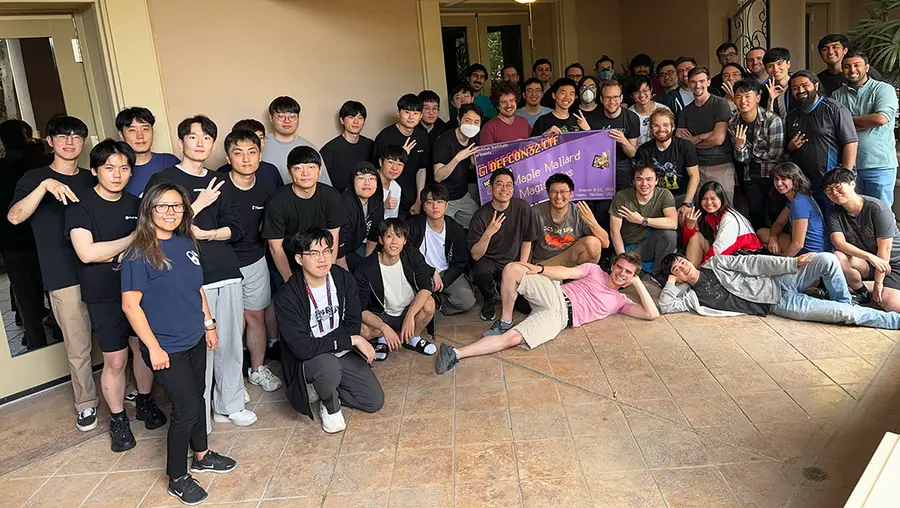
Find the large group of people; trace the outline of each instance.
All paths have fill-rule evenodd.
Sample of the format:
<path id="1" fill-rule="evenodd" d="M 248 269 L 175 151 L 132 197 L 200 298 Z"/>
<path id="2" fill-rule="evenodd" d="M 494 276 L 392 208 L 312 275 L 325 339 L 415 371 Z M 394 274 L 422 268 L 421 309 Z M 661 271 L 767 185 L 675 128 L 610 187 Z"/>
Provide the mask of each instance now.
<path id="1" fill-rule="evenodd" d="M 716 76 L 687 56 L 655 63 L 647 54 L 632 58 L 626 80 L 613 79 L 614 61 L 604 54 L 589 73 L 575 62 L 554 82 L 552 62 L 540 58 L 525 81 L 515 66 L 505 66 L 498 77 L 476 63 L 449 94 L 451 121 L 439 118 L 442 98 L 430 89 L 398 98 L 396 122 L 384 127 L 373 140 L 362 135 L 368 110 L 358 101 L 347 101 L 337 110 L 342 132 L 320 149 L 297 134 L 302 108 L 293 97 L 277 97 L 268 107 L 271 132 L 257 119 L 240 120 L 223 139 L 226 164 L 214 171 L 206 167 L 221 138 L 216 123 L 200 114 L 177 124 L 178 155 L 152 152 L 155 118 L 145 107 L 127 107 L 115 118 L 120 140 L 106 139 L 89 150 L 90 169 L 78 167 L 89 129 L 70 115 L 52 118 L 38 141 L 26 123 L 12 119 L 0 125 L 5 154 L 2 177 L 14 183 L 1 248 L 29 345 L 47 344 L 41 324 L 45 291 L 68 352 L 79 430 L 96 428 L 98 399 L 91 369 L 92 332 L 104 356 L 101 393 L 110 410 L 110 444 L 117 453 L 137 446 L 123 404 L 135 403 L 136 417 L 152 430 L 168 422 L 150 394 L 155 381 L 172 403 L 167 443 L 169 492 L 187 504 L 201 503 L 208 495 L 190 473 L 230 472 L 237 462 L 207 448 L 212 421 L 246 427 L 256 422 L 243 379 L 269 392 L 284 387 L 290 404 L 332 434 L 346 428 L 341 407 L 378 412 L 385 396 L 371 365 L 402 349 L 434 357 L 437 375 L 451 370 L 461 359 L 519 346 L 535 349 L 562 331 L 619 313 L 651 321 L 663 313 L 691 311 L 706 315 L 762 315 L 900 329 L 900 236 L 891 207 L 897 162 L 893 130 L 898 98 L 843 35 L 828 35 L 818 45 L 827 70 L 790 72 L 790 54 L 785 48 L 750 48 L 742 68 L 735 44 L 725 43 L 716 51 L 722 71 Z M 585 130 L 606 130 L 616 145 L 614 199 L 574 202 L 575 182 L 562 171 L 546 178 L 547 201 L 533 205 L 515 196 L 516 176 L 508 167 L 494 170 L 489 179 L 490 201 L 480 204 L 473 156 L 486 144 Z M 492 323 L 480 340 L 461 348 L 435 343 L 433 319 L 472 310 L 481 295 L 480 319 Z M 267 348 L 279 340 L 283 381 L 266 364 Z M 663 287 L 657 305 L 643 282 Z M 135 391 L 127 389 L 130 355 Z M 528 316 L 515 324 L 514 309 Z M 631 286 L 637 302 L 621 292 Z"/>

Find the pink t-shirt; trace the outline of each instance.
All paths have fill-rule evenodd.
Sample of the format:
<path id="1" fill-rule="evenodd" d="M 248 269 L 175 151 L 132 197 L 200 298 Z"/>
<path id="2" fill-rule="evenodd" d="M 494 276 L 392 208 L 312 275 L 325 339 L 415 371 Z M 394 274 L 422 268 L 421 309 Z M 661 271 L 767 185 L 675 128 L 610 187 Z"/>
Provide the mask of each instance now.
<path id="1" fill-rule="evenodd" d="M 608 276 L 598 265 L 587 263 L 578 267 L 582 273 L 582 278 L 566 283 L 561 286 L 563 292 L 569 299 L 572 305 L 573 320 L 572 327 L 578 327 L 584 324 L 599 320 L 611 315 L 625 312 L 633 303 L 627 296 L 607 286 Z"/>
<path id="2" fill-rule="evenodd" d="M 486 145 L 496 143 L 512 141 L 531 137 L 531 128 L 528 120 L 523 117 L 513 115 L 513 125 L 508 125 L 498 116 L 490 120 L 482 127 L 478 145 Z"/>

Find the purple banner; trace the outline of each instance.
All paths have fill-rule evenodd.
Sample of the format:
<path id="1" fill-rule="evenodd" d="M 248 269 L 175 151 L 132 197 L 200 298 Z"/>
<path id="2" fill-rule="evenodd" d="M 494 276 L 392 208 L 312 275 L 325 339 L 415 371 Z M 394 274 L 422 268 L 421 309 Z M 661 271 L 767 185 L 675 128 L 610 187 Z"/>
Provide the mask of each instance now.
<path id="1" fill-rule="evenodd" d="M 609 130 L 566 133 L 536 137 L 510 142 L 487 145 L 479 148 L 475 156 L 480 200 L 483 205 L 491 200 L 489 181 L 491 175 L 497 168 L 508 167 L 514 174 L 515 196 L 534 204 L 548 199 L 545 183 L 548 177 L 556 173 L 567 173 L 575 183 L 574 200 L 595 199 L 612 199 L 615 193 L 615 164 L 616 143 L 609 135 Z"/>

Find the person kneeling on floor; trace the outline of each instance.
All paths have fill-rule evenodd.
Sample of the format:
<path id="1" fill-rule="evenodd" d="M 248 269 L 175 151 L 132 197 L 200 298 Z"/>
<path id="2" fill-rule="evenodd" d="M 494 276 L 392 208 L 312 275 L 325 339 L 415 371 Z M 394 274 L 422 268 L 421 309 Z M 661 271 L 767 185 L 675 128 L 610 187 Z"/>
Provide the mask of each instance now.
<path id="1" fill-rule="evenodd" d="M 558 333 L 569 327 L 578 327 L 620 313 L 639 319 L 653 320 L 660 316 L 656 306 L 640 279 L 641 261 L 637 253 L 625 252 L 613 257 L 611 275 L 607 275 L 598 265 L 588 263 L 572 268 L 557 266 L 542 266 L 517 262 L 508 264 L 504 269 L 501 284 L 502 316 L 477 342 L 458 349 L 442 343 L 435 364 L 435 372 L 440 375 L 451 369 L 463 358 L 490 354 L 524 344 L 531 349 L 555 338 Z M 517 326 L 512 323 L 513 306 L 518 294 L 524 296 L 532 306 L 532 313 Z M 638 293 L 640 305 L 636 304 L 618 290 L 632 285 Z"/>
<path id="2" fill-rule="evenodd" d="M 287 245 L 299 268 L 275 297 L 275 312 L 282 343 L 282 365 L 287 398 L 296 411 L 313 418 L 313 405 L 321 399 L 320 413 L 324 432 L 335 433 L 344 430 L 346 426 L 341 410 L 342 405 L 371 413 L 378 411 L 384 404 L 384 393 L 370 365 L 375 358 L 373 347 L 359 334 L 361 320 L 356 281 L 347 271 L 333 263 L 334 240 L 331 231 L 318 227 L 312 227 L 294 235 Z"/>

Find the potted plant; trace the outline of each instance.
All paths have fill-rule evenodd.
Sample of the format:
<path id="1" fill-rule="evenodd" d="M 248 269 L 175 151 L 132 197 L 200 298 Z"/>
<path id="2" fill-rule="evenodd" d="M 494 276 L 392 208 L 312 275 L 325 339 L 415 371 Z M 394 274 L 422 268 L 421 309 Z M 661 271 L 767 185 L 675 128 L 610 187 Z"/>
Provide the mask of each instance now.
<path id="1" fill-rule="evenodd" d="M 863 51 L 868 57 L 871 65 L 876 68 L 893 84 L 900 82 L 900 18 L 900 0 L 877 0 L 865 5 L 868 17 L 858 21 L 851 26 L 849 33 L 854 49 Z"/>

